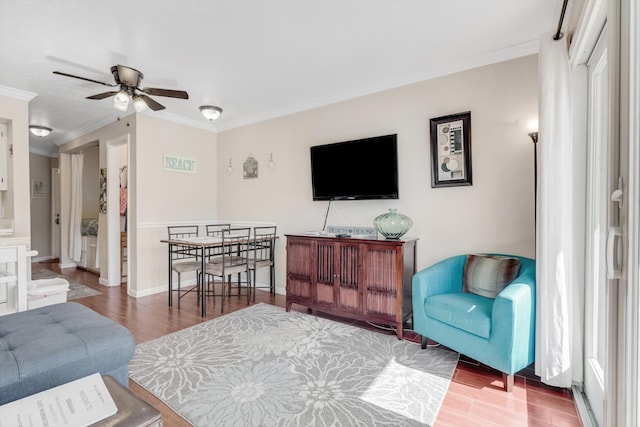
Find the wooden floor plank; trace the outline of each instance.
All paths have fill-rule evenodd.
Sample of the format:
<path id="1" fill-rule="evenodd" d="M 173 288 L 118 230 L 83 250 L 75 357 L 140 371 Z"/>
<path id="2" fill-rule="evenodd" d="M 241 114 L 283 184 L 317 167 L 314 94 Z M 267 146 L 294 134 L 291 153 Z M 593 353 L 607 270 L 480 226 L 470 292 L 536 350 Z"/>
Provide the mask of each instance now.
<path id="1" fill-rule="evenodd" d="M 581 426 L 570 391 L 547 386 L 532 378 L 516 377 L 513 393 L 503 392 L 501 373 L 462 358 L 455 370 L 450 386 L 435 423 L 436 427 L 467 426 L 522 426 L 535 427 L 564 426 L 568 427 Z M 210 301 L 206 308 L 207 316 L 203 319 L 196 304 L 195 293 L 183 297 L 180 310 L 174 297 L 174 307 L 168 307 L 166 292 L 136 299 L 127 295 L 126 284 L 111 288 L 100 285 L 96 274 L 78 269 L 59 269 L 55 263 L 37 263 L 32 268 L 47 268 L 99 291 L 103 294 L 74 300 L 127 327 L 135 337 L 138 344 L 221 316 L 219 299 L 214 306 Z M 190 425 L 153 395 L 131 380 L 130 389 L 161 412 L 164 425 L 180 427 Z M 256 301 L 284 307 L 285 299 L 282 295 L 273 296 L 265 291 L 257 291 Z M 225 305 L 225 314 L 246 307 L 246 298 L 231 297 Z M 415 334 L 407 333 L 407 339 L 416 340 Z M 349 320 L 344 322 L 372 328 Z M 294 309 L 302 311 L 306 309 L 294 305 Z"/>

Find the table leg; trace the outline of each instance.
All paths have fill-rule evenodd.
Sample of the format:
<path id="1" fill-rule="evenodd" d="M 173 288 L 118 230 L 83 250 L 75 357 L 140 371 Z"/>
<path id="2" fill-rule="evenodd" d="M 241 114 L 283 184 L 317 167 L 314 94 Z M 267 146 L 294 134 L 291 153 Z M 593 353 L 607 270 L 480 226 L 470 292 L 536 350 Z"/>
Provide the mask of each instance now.
<path id="1" fill-rule="evenodd" d="M 205 290 L 206 270 L 205 248 L 204 245 L 201 249 L 201 276 L 202 280 L 200 286 L 202 286 L 200 294 L 201 296 L 201 316 L 206 318 L 206 301 L 205 294 L 206 294 Z"/>
<path id="2" fill-rule="evenodd" d="M 173 245 L 169 243 L 168 246 L 168 305 L 172 307 L 172 247 Z"/>

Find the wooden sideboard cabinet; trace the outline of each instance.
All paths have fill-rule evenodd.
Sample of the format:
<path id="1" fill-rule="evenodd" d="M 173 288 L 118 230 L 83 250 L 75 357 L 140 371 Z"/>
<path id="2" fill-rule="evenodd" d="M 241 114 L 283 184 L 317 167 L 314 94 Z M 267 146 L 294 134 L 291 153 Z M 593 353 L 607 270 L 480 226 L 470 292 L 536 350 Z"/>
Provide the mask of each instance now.
<path id="1" fill-rule="evenodd" d="M 412 277 L 416 270 L 416 239 L 385 240 L 346 238 L 323 236 L 287 235 L 287 260 L 286 311 L 290 310 L 293 303 L 324 312 L 344 317 L 392 326 L 396 328 L 399 340 L 403 338 L 403 323 L 410 319 L 412 312 L 411 289 Z"/>

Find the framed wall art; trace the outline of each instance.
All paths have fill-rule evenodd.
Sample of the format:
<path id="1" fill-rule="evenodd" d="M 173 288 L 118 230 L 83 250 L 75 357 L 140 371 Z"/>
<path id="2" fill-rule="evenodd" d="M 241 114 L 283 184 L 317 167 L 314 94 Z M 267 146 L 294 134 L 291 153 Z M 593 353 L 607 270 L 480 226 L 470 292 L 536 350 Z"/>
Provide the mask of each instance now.
<path id="1" fill-rule="evenodd" d="M 99 213 L 106 214 L 107 212 L 107 168 L 101 168 L 99 178 Z"/>
<path id="2" fill-rule="evenodd" d="M 431 155 L 432 187 L 472 186 L 471 141 L 471 112 L 464 112 L 430 119 L 430 137 Z"/>
<path id="3" fill-rule="evenodd" d="M 42 179 L 35 179 L 33 180 L 32 181 L 32 190 L 31 195 L 33 199 L 41 199 L 45 197 L 45 191 L 46 193 L 44 182 Z"/>

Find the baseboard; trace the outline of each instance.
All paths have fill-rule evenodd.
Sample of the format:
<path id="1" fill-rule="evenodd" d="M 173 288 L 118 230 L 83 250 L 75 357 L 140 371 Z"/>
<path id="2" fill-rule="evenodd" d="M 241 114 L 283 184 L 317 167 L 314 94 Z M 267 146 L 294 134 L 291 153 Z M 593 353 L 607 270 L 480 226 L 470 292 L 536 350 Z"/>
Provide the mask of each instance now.
<path id="1" fill-rule="evenodd" d="M 109 287 L 114 287 L 122 285 L 119 283 L 108 283 L 110 282 L 106 279 L 103 279 L 102 277 L 100 278 L 99 279 L 99 284 Z"/>
<path id="2" fill-rule="evenodd" d="M 46 255 L 48 256 L 31 257 L 31 263 L 35 263 L 39 262 L 48 261 L 54 259 L 54 257 L 50 255 Z"/>
<path id="3" fill-rule="evenodd" d="M 151 288 L 140 290 L 130 291 L 129 295 L 134 298 L 139 298 L 156 294 L 166 292 L 167 290 L 167 285 L 162 285 Z M 185 280 L 181 282 L 181 287 L 185 287 L 197 285 L 195 279 L 190 280 Z M 264 287 L 268 288 L 268 283 L 257 282 L 257 287 L 262 287 L 264 288 L 259 290 L 265 290 Z M 276 287 L 276 294 L 285 295 L 285 289 Z M 177 289 L 177 283 L 175 280 L 173 283 L 175 291 Z"/>
<path id="4" fill-rule="evenodd" d="M 76 268 L 77 266 L 77 264 L 73 262 L 69 262 L 67 263 L 59 263 L 58 266 L 61 269 L 72 268 Z"/>
<path id="5" fill-rule="evenodd" d="M 138 291 L 138 290 L 133 291 L 129 288 L 129 295 L 134 298 L 139 298 L 156 294 L 166 292 L 167 290 L 166 286 L 157 286 L 153 288 L 150 288 Z"/>

